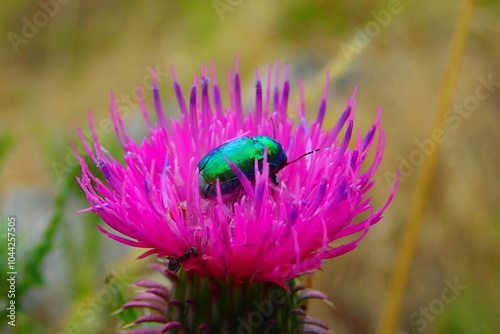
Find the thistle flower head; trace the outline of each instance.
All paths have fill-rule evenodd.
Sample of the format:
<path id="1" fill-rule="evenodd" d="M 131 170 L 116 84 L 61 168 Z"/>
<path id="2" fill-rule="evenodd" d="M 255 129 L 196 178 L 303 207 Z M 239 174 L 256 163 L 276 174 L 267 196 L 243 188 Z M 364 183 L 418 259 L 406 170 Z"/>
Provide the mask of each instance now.
<path id="1" fill-rule="evenodd" d="M 113 97 L 111 113 L 116 133 L 125 153 L 122 165 L 100 145 L 90 118 L 93 142 L 89 142 L 79 133 L 85 149 L 104 176 L 103 181 L 92 173 L 82 157 L 76 153 L 83 169 L 78 180 L 90 204 L 89 210 L 96 212 L 110 228 L 100 230 L 111 238 L 131 246 L 147 249 L 142 257 L 154 254 L 171 259 L 171 270 L 179 265 L 200 275 L 236 282 L 274 282 L 286 288 L 285 281 L 320 267 L 323 260 L 341 255 L 354 249 L 372 225 L 378 222 L 394 194 L 394 189 L 385 205 L 377 211 L 373 208 L 366 193 L 374 184 L 372 178 L 382 158 L 385 137 L 380 127 L 380 109 L 366 136 L 354 130 L 355 90 L 336 125 L 329 130 L 322 127 L 327 105 L 328 77 L 317 117 L 312 123 L 307 120 L 303 87 L 299 80 L 300 100 L 294 107 L 300 121 L 296 125 L 289 117 L 290 84 L 286 65 L 282 82 L 279 63 L 274 69 L 271 65 L 264 81 L 257 70 L 254 104 L 243 109 L 237 63 L 235 73 L 228 72 L 230 106 L 224 107 L 212 62 L 210 80 L 208 68 L 202 67 L 201 81 L 196 77 L 186 99 L 173 70 L 174 87 L 181 113 L 180 119 L 165 118 L 155 79 L 153 90 L 157 122 L 151 121 L 142 98 L 142 91 L 138 89 L 139 104 L 149 132 L 140 144 L 132 141 L 126 131 Z M 262 156 L 244 149 L 239 143 L 243 137 L 251 138 L 267 135 L 279 143 L 289 163 L 276 170 L 269 146 L 259 146 Z M 225 174 L 210 170 L 219 176 L 213 180 L 214 193 L 205 197 L 200 190 L 200 183 L 206 182 L 198 162 L 208 154 L 213 158 L 216 154 Z M 340 239 L 359 232 L 359 237 L 344 243 Z M 230 153 L 225 146 L 217 152 L 212 151 L 226 143 L 233 143 Z M 366 159 L 371 148 L 375 150 L 374 158 Z M 254 168 L 243 165 L 242 160 L 253 163 Z M 364 220 L 355 223 L 355 217 L 361 214 Z M 226 183 L 227 175 L 232 175 L 231 184 Z"/>

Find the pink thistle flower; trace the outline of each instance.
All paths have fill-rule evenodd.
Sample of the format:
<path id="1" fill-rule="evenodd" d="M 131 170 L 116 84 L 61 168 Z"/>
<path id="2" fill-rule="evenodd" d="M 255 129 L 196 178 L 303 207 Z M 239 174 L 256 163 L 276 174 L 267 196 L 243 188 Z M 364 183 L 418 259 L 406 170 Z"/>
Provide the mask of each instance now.
<path id="1" fill-rule="evenodd" d="M 89 210 L 96 212 L 113 231 L 97 227 L 112 239 L 131 246 L 148 249 L 141 257 L 154 254 L 172 259 L 174 269 L 176 262 L 199 275 L 237 282 L 274 282 L 288 289 L 285 282 L 305 272 L 319 268 L 323 260 L 335 257 L 353 250 L 371 226 L 379 221 L 395 193 L 395 185 L 385 205 L 377 211 L 372 206 L 366 192 L 376 183 L 372 178 L 381 161 L 384 147 L 384 134 L 381 130 L 379 108 L 374 124 L 363 138 L 359 130 L 354 133 L 355 90 L 337 124 L 331 129 L 322 128 L 327 102 L 328 76 L 316 121 L 308 123 L 302 84 L 299 79 L 300 102 L 295 108 L 300 121 L 296 127 L 288 115 L 290 84 L 286 65 L 282 85 L 280 89 L 280 67 L 269 67 L 265 90 L 258 70 L 253 108 L 244 113 L 241 99 L 240 80 L 237 63 L 234 75 L 228 70 L 230 106 L 224 109 L 212 62 L 211 88 L 207 68 L 202 67 L 201 81 L 196 76 L 187 103 L 173 69 L 174 89 L 182 115 L 180 120 L 165 117 L 155 77 L 153 83 L 154 100 L 158 122 L 153 124 L 145 107 L 140 86 L 138 92 L 140 107 L 150 133 L 139 143 L 132 141 L 128 135 L 112 94 L 111 114 L 118 139 L 125 152 L 123 165 L 101 147 L 90 116 L 90 128 L 93 134 L 93 143 L 88 143 L 80 130 L 80 137 L 87 152 L 105 177 L 103 181 L 92 173 L 82 157 L 75 151 L 82 168 L 82 176 L 77 179 L 90 204 Z M 207 154 L 221 145 L 237 138 L 269 135 L 282 145 L 290 162 L 308 152 L 319 150 L 286 166 L 278 172 L 278 185 L 269 178 L 269 166 L 265 157 L 261 170 L 256 166 L 255 177 L 247 178 L 238 168 L 238 164 L 228 161 L 242 186 L 230 193 L 222 193 L 219 181 L 215 198 L 203 199 L 200 195 L 198 162 Z M 339 239 L 361 232 L 355 240 L 342 244 Z M 365 161 L 372 146 L 376 149 L 373 160 Z M 354 218 L 363 213 L 367 219 L 354 224 Z"/>

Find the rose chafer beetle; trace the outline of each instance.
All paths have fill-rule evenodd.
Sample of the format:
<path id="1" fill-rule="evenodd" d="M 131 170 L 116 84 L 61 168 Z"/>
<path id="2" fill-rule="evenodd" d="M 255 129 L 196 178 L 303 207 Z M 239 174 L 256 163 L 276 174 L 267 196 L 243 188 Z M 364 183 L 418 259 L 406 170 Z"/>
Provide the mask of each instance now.
<path id="1" fill-rule="evenodd" d="M 263 168 L 262 164 L 264 157 L 265 147 L 267 147 L 267 162 L 269 165 L 269 175 L 273 183 L 278 184 L 276 173 L 288 165 L 287 160 L 287 156 L 281 144 L 271 137 L 262 135 L 253 137 L 243 137 L 232 140 L 214 149 L 201 159 L 197 166 L 199 170 L 200 176 L 199 188 L 201 197 L 205 199 L 216 197 L 216 180 L 219 178 L 221 194 L 225 194 L 230 193 L 241 185 L 239 179 L 227 161 L 228 160 L 238 167 L 247 178 L 251 179 L 255 177 L 255 160 L 258 160 L 258 169 L 260 173 Z"/>

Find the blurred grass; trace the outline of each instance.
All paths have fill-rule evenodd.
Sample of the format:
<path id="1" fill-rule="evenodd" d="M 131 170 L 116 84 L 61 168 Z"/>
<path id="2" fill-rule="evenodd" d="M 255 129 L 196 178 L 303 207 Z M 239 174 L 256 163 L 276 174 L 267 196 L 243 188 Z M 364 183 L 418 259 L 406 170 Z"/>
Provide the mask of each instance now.
<path id="1" fill-rule="evenodd" d="M 4 132 L 0 134 L 0 170 L 1 170 L 3 166 L 3 162 L 4 162 L 8 153 L 12 148 L 15 140 L 13 135 L 8 132 Z"/>
<path id="2" fill-rule="evenodd" d="M 57 211 L 46 199 L 56 197 L 74 172 L 71 143 L 78 127 L 87 128 L 87 110 L 92 109 L 96 122 L 108 118 L 109 92 L 112 88 L 118 97 L 132 92 L 148 75 L 146 68 L 157 66 L 165 73 L 170 64 L 174 64 L 184 90 L 199 71 L 199 64 L 215 60 L 223 92 L 225 88 L 225 69 L 233 65 L 235 55 L 239 54 L 246 105 L 250 108 L 255 67 L 264 68 L 276 60 L 290 64 L 292 83 L 291 99 L 297 100 L 296 78 L 302 76 L 306 90 L 308 114 L 314 118 L 322 91 L 325 69 L 333 72 L 326 124 L 334 124 L 354 86 L 358 86 L 356 124 L 366 132 L 378 106 L 384 106 L 382 121 L 387 136 L 386 151 L 373 195 L 376 203 L 382 203 L 390 190 L 384 176 L 384 171 L 393 171 L 418 148 L 413 141 L 425 139 L 433 126 L 433 111 L 440 97 L 439 86 L 448 61 L 448 49 L 460 3 L 449 0 L 431 3 L 401 1 L 403 8 L 351 61 L 347 61 L 339 47 L 341 43 L 353 43 L 357 28 L 362 29 L 373 20 L 373 13 L 389 8 L 386 1 L 284 2 L 244 1 L 221 19 L 210 2 L 130 2 L 69 1 L 15 54 L 6 37 L 0 55 L 0 96 L 2 115 L 0 148 L 2 215 L 18 214 L 24 256 L 34 249 L 45 249 L 45 255 L 32 259 L 34 278 L 43 279 L 43 284 L 24 288 L 19 324 L 28 333 L 66 332 L 72 323 L 85 333 L 111 333 L 116 327 L 116 319 L 108 315 L 116 309 L 115 305 L 89 301 L 112 291 L 120 299 L 120 292 L 103 281 L 110 272 L 123 269 L 127 277 L 147 277 L 145 261 L 132 262 L 135 255 L 95 231 L 97 215 L 74 213 L 87 206 L 74 181 L 69 186 L 62 215 L 49 245 L 42 239 Z M 429 324 L 428 333 L 499 333 L 500 325 L 494 314 L 500 307 L 499 241 L 500 153 L 497 146 L 500 139 L 499 95 L 497 90 L 455 130 L 449 130 L 441 151 L 423 219 L 421 233 L 401 309 L 401 329 L 413 333 L 417 328 L 406 321 L 410 315 L 439 296 L 445 280 L 457 277 L 470 287 Z M 355 252 L 329 262 L 313 279 L 315 287 L 328 293 L 336 306 L 333 310 L 317 304 L 313 311 L 339 333 L 372 333 L 381 317 L 381 303 L 389 287 L 389 276 L 396 257 L 411 198 L 418 184 L 419 165 L 400 185 L 397 196 L 382 222 L 375 227 Z M 492 75 L 495 81 L 500 81 L 500 28 L 500 6 L 497 1 L 478 1 L 453 103 L 459 103 L 474 92 L 480 76 Z M 23 17 L 30 19 L 41 9 L 37 1 L 6 2 L 0 14 L 0 35 L 5 37 L 9 32 L 21 33 Z M 168 76 L 160 84 L 162 98 L 172 116 L 178 115 Z M 141 139 L 140 114 L 134 110 L 124 121 L 136 138 Z M 112 151 L 119 153 L 113 133 L 103 131 L 104 146 Z M 55 161 L 66 167 L 61 178 L 53 167 Z"/>
<path id="3" fill-rule="evenodd" d="M 54 242 L 55 235 L 60 227 L 63 215 L 64 206 L 68 196 L 68 184 L 73 181 L 66 178 L 63 186 L 54 201 L 54 213 L 48 225 L 40 242 L 21 252 L 19 250 L 22 242 L 18 233 L 19 229 L 19 220 L 16 223 L 15 259 L 15 272 L 19 273 L 16 277 L 16 283 L 15 298 L 19 313 L 22 313 L 22 300 L 27 290 L 44 284 L 42 269 L 46 257 L 51 250 Z M 6 309 L 2 308 L 0 315 L 0 326 L 9 320 Z M 0 245 L 1 249 L 7 249 L 5 230 L 2 230 Z M 1 293 L 2 299 L 6 298 L 7 294 L 8 285 L 2 285 Z M 1 269 L 3 275 L 9 271 L 6 266 L 2 265 Z M 5 276 L 2 281 L 6 280 Z"/>
<path id="4" fill-rule="evenodd" d="M 435 149 L 428 156 L 422 167 L 418 186 L 415 190 L 411 209 L 406 227 L 398 251 L 398 257 L 394 270 L 384 312 L 381 320 L 379 334 L 390 334 L 395 332 L 399 326 L 401 305 L 404 292 L 408 283 L 408 277 L 415 253 L 418 240 L 420 236 L 421 224 L 430 194 L 432 181 L 435 177 L 436 166 L 442 143 L 435 143 Z M 433 129 L 442 129 L 446 132 L 446 114 L 452 103 L 453 93 L 457 84 L 458 75 L 466 44 L 475 3 L 475 0 L 466 0 L 463 5 L 455 31 L 450 54 L 450 58 L 441 89 Z M 432 138 L 433 134 L 429 133 L 428 138 Z"/>

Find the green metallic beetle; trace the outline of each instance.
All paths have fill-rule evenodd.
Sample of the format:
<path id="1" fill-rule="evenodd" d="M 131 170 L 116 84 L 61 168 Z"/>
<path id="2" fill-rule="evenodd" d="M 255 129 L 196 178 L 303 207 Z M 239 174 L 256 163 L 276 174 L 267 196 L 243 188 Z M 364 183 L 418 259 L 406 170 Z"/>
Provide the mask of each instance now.
<path id="1" fill-rule="evenodd" d="M 201 197 L 205 199 L 213 198 L 217 197 L 216 188 L 216 180 L 219 179 L 221 194 L 225 194 L 230 193 L 241 185 L 238 177 L 232 169 L 227 160 L 231 161 L 235 165 L 240 169 L 247 178 L 251 179 L 255 177 L 255 160 L 258 160 L 258 170 L 262 172 L 265 146 L 267 147 L 269 170 L 269 175 L 273 183 L 278 184 L 276 173 L 288 165 L 287 160 L 287 156 L 281 144 L 269 136 L 257 136 L 253 137 L 243 137 L 232 140 L 216 148 L 203 157 L 197 165 L 200 173 L 199 189 Z"/>

